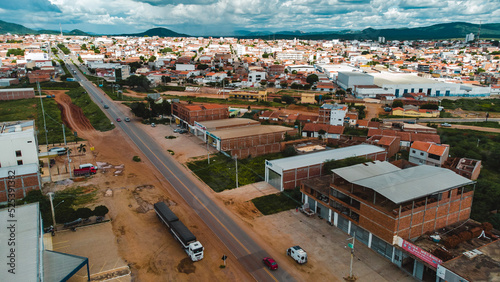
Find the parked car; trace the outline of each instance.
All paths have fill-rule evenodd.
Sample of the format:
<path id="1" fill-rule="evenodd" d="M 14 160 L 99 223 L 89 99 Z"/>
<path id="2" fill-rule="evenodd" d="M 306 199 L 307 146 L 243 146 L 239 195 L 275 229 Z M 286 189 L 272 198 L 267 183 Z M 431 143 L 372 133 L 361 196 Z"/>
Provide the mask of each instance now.
<path id="1" fill-rule="evenodd" d="M 123 120 L 126 122 L 130 122 L 130 118 L 127 117 Z"/>
<path id="2" fill-rule="evenodd" d="M 117 122 L 121 122 L 121 119 L 119 118 L 116 119 Z"/>
<path id="3" fill-rule="evenodd" d="M 156 124 L 155 123 L 151 123 L 151 127 L 156 127 Z"/>
<path id="4" fill-rule="evenodd" d="M 178 132 L 181 134 L 187 133 L 189 131 L 185 129 L 182 129 Z"/>
<path id="5" fill-rule="evenodd" d="M 181 133 L 179 132 L 183 129 L 177 128 L 172 131 L 175 133 Z"/>
<path id="6" fill-rule="evenodd" d="M 451 127 L 451 124 L 447 123 L 442 123 L 441 126 L 444 127 Z"/>
<path id="7" fill-rule="evenodd" d="M 104 109 L 109 109 L 109 106 L 108 105 L 104 105 Z"/>
<path id="8" fill-rule="evenodd" d="M 274 259 L 269 257 L 264 257 L 263 259 L 263 263 L 271 270 L 276 270 L 278 269 L 278 265 Z"/>

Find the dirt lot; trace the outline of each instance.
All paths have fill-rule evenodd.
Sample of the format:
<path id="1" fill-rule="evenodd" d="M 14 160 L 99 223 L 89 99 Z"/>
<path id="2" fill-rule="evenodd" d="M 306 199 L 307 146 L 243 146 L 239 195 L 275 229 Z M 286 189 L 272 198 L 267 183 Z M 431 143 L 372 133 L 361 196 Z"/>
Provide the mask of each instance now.
<path id="1" fill-rule="evenodd" d="M 148 162 L 134 163 L 131 158 L 135 155 L 145 158 L 127 138 L 117 128 L 104 134 L 85 127 L 85 122 L 79 122 L 80 119 L 73 119 L 69 123 L 80 131 L 79 136 L 88 139 L 89 145 L 95 146 L 96 160 L 126 167 L 121 175 L 113 176 L 113 170 L 99 173 L 87 181 L 63 185 L 53 185 L 46 187 L 45 191 L 59 190 L 69 186 L 81 185 L 94 185 L 99 188 L 100 197 L 91 207 L 103 204 L 108 207 L 119 254 L 130 267 L 133 279 L 140 281 L 184 281 L 197 279 L 203 281 L 250 281 L 254 279 L 247 274 L 240 264 L 230 256 L 227 269 L 219 269 L 221 255 L 230 253 L 225 247 L 196 214 L 192 213 L 184 201 L 156 171 Z M 248 200 L 254 197 L 275 192 L 263 182 L 234 190 L 217 194 L 205 186 L 204 190 L 222 206 L 227 208 L 235 220 L 283 266 L 298 280 L 339 281 L 346 275 L 349 252 L 344 249 L 347 235 L 316 218 L 307 218 L 301 214 L 291 211 L 269 216 L 262 216 Z M 196 235 L 205 247 L 205 257 L 201 262 L 192 263 L 159 221 L 152 210 L 152 204 L 161 200 L 169 202 L 175 212 Z M 161 144 L 165 150 L 172 150 L 176 159 L 182 163 L 193 157 L 204 157 L 207 152 L 203 142 L 193 135 L 173 133 L 171 126 L 160 125 L 154 128 L 142 124 L 145 131 Z M 412 281 L 412 279 L 372 251 L 360 245 L 355 264 L 355 274 L 363 280 L 384 281 Z M 310 263 L 300 266 L 284 255 L 286 248 L 299 244 L 310 253 Z M 62 105 L 68 109 L 66 118 L 71 119 L 73 114 L 78 115 L 71 106 Z M 63 93 L 56 93 L 56 102 L 67 103 Z M 104 197 L 105 191 L 112 190 L 112 196 Z M 168 135 L 178 136 L 174 139 L 165 139 Z"/>
<path id="2" fill-rule="evenodd" d="M 251 281 L 252 279 L 244 270 L 239 263 L 229 256 L 228 265 L 232 266 L 225 269 L 219 269 L 221 262 L 220 257 L 225 253 L 230 253 L 196 214 L 192 213 L 182 199 L 148 162 L 135 163 L 131 159 L 135 155 L 145 158 L 136 148 L 118 129 L 103 133 L 86 128 L 85 122 L 80 122 L 80 118 L 71 118 L 79 115 L 71 105 L 62 105 L 66 110 L 66 120 L 71 119 L 68 123 L 74 130 L 78 130 L 80 136 L 88 140 L 89 145 L 94 147 L 97 155 L 96 160 L 115 165 L 125 165 L 122 175 L 114 176 L 114 169 L 109 170 L 105 173 L 100 172 L 93 177 L 86 181 L 60 185 L 55 184 L 44 187 L 45 192 L 58 190 L 74 186 L 94 185 L 99 188 L 100 197 L 89 208 L 102 204 L 106 205 L 110 211 L 108 215 L 112 222 L 112 229 L 118 244 L 118 250 L 121 256 L 130 267 L 132 272 L 132 277 L 138 281 L 184 281 L 203 278 L 204 281 L 232 280 Z M 205 257 L 201 262 L 192 263 L 178 244 L 159 221 L 152 210 L 152 204 L 160 200 L 167 201 L 171 204 L 174 211 L 196 235 L 205 247 Z M 56 92 L 56 101 L 63 104 L 69 101 L 62 92 Z M 111 197 L 104 197 L 105 192 L 110 188 L 113 192 Z M 186 146 L 193 146 L 189 142 Z"/>

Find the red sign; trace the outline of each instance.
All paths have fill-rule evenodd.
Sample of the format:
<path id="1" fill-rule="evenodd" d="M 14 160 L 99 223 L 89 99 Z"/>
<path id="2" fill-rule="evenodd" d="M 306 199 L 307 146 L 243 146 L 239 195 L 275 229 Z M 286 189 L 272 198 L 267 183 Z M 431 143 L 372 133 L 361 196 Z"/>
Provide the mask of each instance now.
<path id="1" fill-rule="evenodd" d="M 426 251 L 415 245 L 403 239 L 401 239 L 400 246 L 406 251 L 414 255 L 423 261 L 436 268 L 437 268 L 438 265 L 442 263 L 442 260 L 434 256 Z"/>

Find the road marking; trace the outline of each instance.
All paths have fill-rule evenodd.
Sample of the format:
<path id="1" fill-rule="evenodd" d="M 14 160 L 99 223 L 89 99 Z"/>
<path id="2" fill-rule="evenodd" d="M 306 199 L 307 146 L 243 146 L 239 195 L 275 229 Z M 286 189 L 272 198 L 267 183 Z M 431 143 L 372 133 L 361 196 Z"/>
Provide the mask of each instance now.
<path id="1" fill-rule="evenodd" d="M 62 241 L 57 243 L 53 243 L 53 245 L 55 245 L 65 243 L 70 241 L 68 240 L 64 241 Z"/>
<path id="2" fill-rule="evenodd" d="M 130 130 L 131 133 L 138 138 L 138 139 L 156 158 L 171 174 L 171 175 L 175 177 L 180 184 L 185 187 L 186 191 L 188 191 L 196 201 L 198 201 L 201 205 L 229 234 L 248 254 L 252 254 L 235 236 L 212 212 L 212 211 L 207 208 L 196 195 L 193 194 L 188 188 L 172 171 L 151 149 L 148 145 L 146 145 L 142 139 L 131 129 Z M 267 268 L 263 268 L 266 273 L 275 281 L 278 281 Z M 165 177 L 165 180 L 169 181 Z M 131 141 L 135 143 L 132 139 Z M 172 187 L 174 186 L 170 183 Z M 180 194 L 179 191 L 176 192 Z M 123 130 L 122 126 L 120 126 L 122 129 Z M 98 98 L 100 97 L 96 97 L 96 99 Z M 230 248 L 226 246 L 228 249 Z"/>
<path id="3" fill-rule="evenodd" d="M 98 273 L 102 272 L 103 269 L 107 262 L 107 259 L 102 265 L 102 266 L 99 272 Z"/>
<path id="4" fill-rule="evenodd" d="M 62 249 L 67 248 L 71 245 L 65 245 L 65 246 L 54 248 L 54 250 Z"/>

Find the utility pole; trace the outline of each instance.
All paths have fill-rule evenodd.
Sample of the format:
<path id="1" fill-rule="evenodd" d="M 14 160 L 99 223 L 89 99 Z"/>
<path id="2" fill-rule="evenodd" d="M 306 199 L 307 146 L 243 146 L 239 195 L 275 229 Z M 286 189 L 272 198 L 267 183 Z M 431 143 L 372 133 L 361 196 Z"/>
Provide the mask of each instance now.
<path id="1" fill-rule="evenodd" d="M 41 91 L 39 82 L 37 80 L 37 86 L 39 94 L 42 111 L 42 113 L 44 124 L 45 137 L 46 141 L 46 146 L 48 161 L 49 180 L 50 181 L 52 181 L 50 167 L 50 158 L 48 144 L 48 139 L 46 126 L 46 122 L 45 117 L 43 104 Z"/>
<path id="2" fill-rule="evenodd" d="M 50 202 L 52 215 L 53 227 L 55 231 L 56 229 L 56 223 L 54 209 L 53 202 L 53 198 L 54 194 L 53 192 L 49 192 L 48 194 Z"/>
<path id="3" fill-rule="evenodd" d="M 70 175 L 70 178 L 72 178 L 72 175 L 70 161 L 71 161 L 69 156 L 68 149 L 66 152 L 68 163 L 68 167 Z M 65 133 L 65 128 L 64 124 L 60 124 L 62 125 L 63 133 L 64 143 L 66 147 L 67 145 L 67 143 Z"/>
<path id="4" fill-rule="evenodd" d="M 210 158 L 209 143 L 208 145 L 209 141 L 208 136 L 207 138 L 207 142 L 206 140 L 207 148 L 207 152 L 208 160 L 208 164 L 210 164 Z"/>
<path id="5" fill-rule="evenodd" d="M 238 188 L 238 170 L 237 159 L 237 155 L 235 155 L 234 158 L 235 158 L 236 172 L 236 188 Z"/>
<path id="6" fill-rule="evenodd" d="M 348 246 L 351 250 L 350 265 L 349 276 L 344 278 L 344 280 L 349 281 L 356 281 L 356 279 L 353 275 L 353 269 L 352 271 L 353 263 L 354 252 L 355 236 L 355 231 L 353 234 L 353 237 L 348 238 L 347 240 L 351 240 L 352 238 L 352 243 L 349 243 Z"/>

